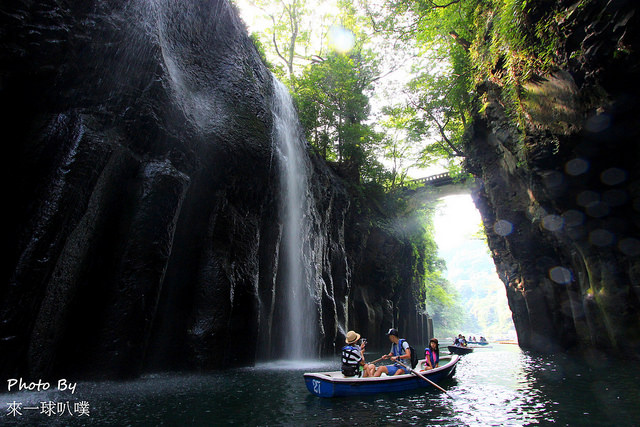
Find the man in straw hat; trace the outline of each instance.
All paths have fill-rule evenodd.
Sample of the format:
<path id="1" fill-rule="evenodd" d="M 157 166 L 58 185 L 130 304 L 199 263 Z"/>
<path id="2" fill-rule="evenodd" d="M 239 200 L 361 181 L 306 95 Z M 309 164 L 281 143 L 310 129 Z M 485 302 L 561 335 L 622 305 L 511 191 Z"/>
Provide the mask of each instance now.
<path id="1" fill-rule="evenodd" d="M 347 345 L 342 348 L 342 366 L 341 370 L 343 374 L 348 377 L 358 376 L 358 377 L 362 376 L 366 377 L 371 376 L 370 365 L 365 364 L 364 353 L 366 342 L 363 341 L 359 346 L 358 343 L 361 337 L 360 335 L 354 331 L 348 331 L 346 335 L 345 341 Z"/>

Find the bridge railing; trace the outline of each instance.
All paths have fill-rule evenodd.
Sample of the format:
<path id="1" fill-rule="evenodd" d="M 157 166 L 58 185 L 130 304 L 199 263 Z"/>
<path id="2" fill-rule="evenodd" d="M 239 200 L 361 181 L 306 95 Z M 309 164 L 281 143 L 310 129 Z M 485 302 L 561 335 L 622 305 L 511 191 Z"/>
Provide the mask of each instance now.
<path id="1" fill-rule="evenodd" d="M 408 182 L 410 183 L 429 183 L 437 181 L 447 180 L 452 179 L 452 178 L 448 172 L 443 173 L 416 179 Z"/>
<path id="2" fill-rule="evenodd" d="M 442 173 L 421 178 L 405 182 L 404 186 L 438 186 L 445 185 L 449 184 L 453 182 L 453 177 L 447 172 Z"/>

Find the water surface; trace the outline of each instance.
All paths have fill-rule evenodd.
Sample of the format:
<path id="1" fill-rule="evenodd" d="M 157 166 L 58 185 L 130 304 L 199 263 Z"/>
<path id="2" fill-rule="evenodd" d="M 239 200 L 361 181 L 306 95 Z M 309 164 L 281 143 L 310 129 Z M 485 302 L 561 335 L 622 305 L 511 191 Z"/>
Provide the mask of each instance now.
<path id="1" fill-rule="evenodd" d="M 80 382 L 74 394 L 59 391 L 8 393 L 2 395 L 5 405 L 0 424 L 13 425 L 116 425 L 120 426 L 187 425 L 385 425 L 392 424 L 442 426 L 531 425 L 610 425 L 627 426 L 640 425 L 640 370 L 637 363 L 600 359 L 591 362 L 575 360 L 563 355 L 545 356 L 524 352 L 514 345 L 494 345 L 462 357 L 454 379 L 441 384 L 451 396 L 435 390 L 426 389 L 398 394 L 383 394 L 358 398 L 342 398 L 326 399 L 315 397 L 306 390 L 302 375 L 306 371 L 337 370 L 339 359 L 290 363 L 276 362 L 247 368 L 201 375 L 191 374 L 161 374 L 147 375 L 136 381 L 122 382 Z M 7 416 L 8 403 L 16 401 L 26 406 L 41 406 L 42 402 L 70 403 L 71 413 L 46 415 L 34 410 L 23 411 L 23 415 Z M 89 416 L 79 416 L 73 412 L 73 402 L 84 401 L 89 404 Z"/>

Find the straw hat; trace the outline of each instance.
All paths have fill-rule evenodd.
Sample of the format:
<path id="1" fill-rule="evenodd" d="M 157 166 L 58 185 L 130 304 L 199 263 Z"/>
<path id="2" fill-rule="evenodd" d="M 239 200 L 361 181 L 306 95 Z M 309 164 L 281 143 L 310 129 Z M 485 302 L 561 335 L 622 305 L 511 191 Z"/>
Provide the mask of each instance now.
<path id="1" fill-rule="evenodd" d="M 348 344 L 352 344 L 356 342 L 361 338 L 360 334 L 359 334 L 354 331 L 350 331 L 346 333 L 346 338 L 345 342 Z"/>

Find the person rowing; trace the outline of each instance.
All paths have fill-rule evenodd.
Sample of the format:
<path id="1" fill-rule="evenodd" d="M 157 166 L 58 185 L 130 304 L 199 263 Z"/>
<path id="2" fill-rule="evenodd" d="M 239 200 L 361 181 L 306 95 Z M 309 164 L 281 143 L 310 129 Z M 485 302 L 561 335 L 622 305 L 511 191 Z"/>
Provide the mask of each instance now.
<path id="1" fill-rule="evenodd" d="M 392 343 L 391 349 L 389 353 L 382 358 L 385 359 L 391 359 L 391 361 L 395 362 L 401 359 L 409 359 L 410 362 L 411 352 L 409 348 L 409 343 L 405 340 L 399 338 L 397 329 L 391 328 L 386 334 Z M 405 370 L 400 366 L 393 364 L 391 365 L 385 365 L 377 368 L 374 374 L 375 377 L 380 377 L 383 373 L 390 376 L 404 374 Z"/>

